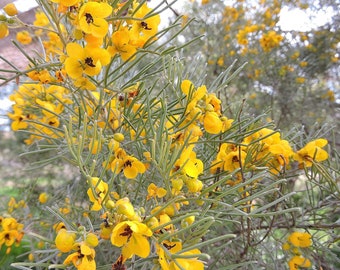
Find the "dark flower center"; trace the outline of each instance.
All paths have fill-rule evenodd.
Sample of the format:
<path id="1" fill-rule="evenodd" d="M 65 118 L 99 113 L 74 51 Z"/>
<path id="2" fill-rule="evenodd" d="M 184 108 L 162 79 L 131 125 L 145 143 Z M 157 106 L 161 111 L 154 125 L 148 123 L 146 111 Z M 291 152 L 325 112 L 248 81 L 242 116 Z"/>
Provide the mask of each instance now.
<path id="1" fill-rule="evenodd" d="M 88 66 L 93 67 L 95 67 L 95 63 L 94 65 L 93 60 L 91 57 L 87 57 L 85 60 L 85 62 Z"/>
<path id="2" fill-rule="evenodd" d="M 122 236 L 127 236 L 128 238 L 128 242 L 131 237 L 133 232 L 130 227 L 131 226 L 128 226 L 124 228 L 124 232 L 119 235 Z"/>
<path id="3" fill-rule="evenodd" d="M 147 23 L 143 21 L 141 23 L 142 28 L 146 30 L 152 30 L 152 28 L 149 28 Z"/>
<path id="4" fill-rule="evenodd" d="M 88 24 L 95 22 L 94 21 L 92 15 L 88 13 L 85 13 L 86 21 Z"/>

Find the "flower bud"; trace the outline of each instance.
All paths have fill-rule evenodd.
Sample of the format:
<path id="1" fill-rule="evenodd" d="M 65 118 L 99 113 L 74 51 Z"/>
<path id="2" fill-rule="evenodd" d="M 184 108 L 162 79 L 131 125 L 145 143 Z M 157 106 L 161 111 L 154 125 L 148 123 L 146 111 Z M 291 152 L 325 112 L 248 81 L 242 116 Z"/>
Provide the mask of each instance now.
<path id="1" fill-rule="evenodd" d="M 55 241 L 55 242 L 57 249 L 64 253 L 68 252 L 72 249 L 75 242 L 76 235 L 74 234 L 76 233 L 69 232 L 64 229 L 61 229 L 58 233 L 56 238 Z"/>
<path id="2" fill-rule="evenodd" d="M 0 22 L 0 39 L 6 37 L 9 33 L 7 24 Z"/>
<path id="3" fill-rule="evenodd" d="M 14 3 L 10 3 L 6 5 L 3 9 L 7 15 L 12 16 L 14 16 L 18 14 L 18 11 Z"/>
<path id="4" fill-rule="evenodd" d="M 116 140 L 118 142 L 122 142 L 124 139 L 124 135 L 121 133 L 115 133 L 113 136 L 114 140 Z"/>

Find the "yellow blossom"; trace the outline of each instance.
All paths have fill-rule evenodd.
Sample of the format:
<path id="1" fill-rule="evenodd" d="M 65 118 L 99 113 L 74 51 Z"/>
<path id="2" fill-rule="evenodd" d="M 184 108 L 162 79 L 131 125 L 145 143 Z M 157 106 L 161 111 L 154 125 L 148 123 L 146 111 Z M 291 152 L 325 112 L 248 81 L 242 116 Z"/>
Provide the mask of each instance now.
<path id="1" fill-rule="evenodd" d="M 203 120 L 204 128 L 208 133 L 213 134 L 217 134 L 221 132 L 223 127 L 223 124 L 221 120 L 216 112 L 206 112 L 206 113 Z"/>
<path id="2" fill-rule="evenodd" d="M 131 33 L 125 28 L 123 28 L 119 30 L 114 32 L 111 37 L 112 42 L 112 46 L 109 46 L 108 50 L 112 56 L 118 54 L 121 56 L 122 60 L 126 61 L 130 58 L 135 54 L 137 50 L 136 47 L 130 44 L 130 37 Z"/>
<path id="3" fill-rule="evenodd" d="M 301 84 L 305 82 L 305 78 L 303 77 L 298 77 L 295 79 L 296 83 Z"/>
<path id="4" fill-rule="evenodd" d="M 148 240 L 148 237 L 152 236 L 152 231 L 144 224 L 137 221 L 125 221 L 117 224 L 114 228 L 112 232 L 111 239 L 111 243 L 116 246 L 122 247 L 122 254 L 124 258 L 131 258 L 134 254 L 140 257 L 145 258 L 150 254 L 150 244 Z"/>
<path id="5" fill-rule="evenodd" d="M 312 166 L 313 162 L 320 162 L 328 159 L 328 154 L 322 147 L 326 146 L 329 142 L 325 139 L 320 138 L 320 139 L 315 140 L 308 143 L 301 149 L 295 153 L 293 157 L 295 159 L 294 160 L 298 161 L 301 166 L 310 167 Z"/>
<path id="6" fill-rule="evenodd" d="M 262 35 L 262 36 L 260 39 L 260 44 L 264 51 L 267 52 L 271 51 L 274 48 L 279 46 L 281 41 L 283 40 L 283 37 L 275 32 L 276 31 L 270 31 L 266 33 Z"/>
<path id="7" fill-rule="evenodd" d="M 164 188 L 157 187 L 154 183 L 151 183 L 148 187 L 148 191 L 147 200 L 148 200 L 153 197 L 156 198 L 156 197 L 161 198 L 165 196 L 167 192 Z"/>
<path id="8" fill-rule="evenodd" d="M 108 17 L 112 12 L 112 7 L 108 3 L 86 2 L 80 9 L 78 17 L 79 22 L 79 26 L 82 31 L 87 34 L 91 34 L 96 37 L 104 37 L 108 31 L 108 22 L 104 18 Z"/>
<path id="9" fill-rule="evenodd" d="M 115 209 L 116 207 L 117 214 L 123 215 L 129 219 L 131 220 L 138 219 L 138 215 L 137 217 L 133 206 L 131 203 L 128 197 L 126 197 L 119 199 L 115 204 Z"/>
<path id="10" fill-rule="evenodd" d="M 186 95 L 189 95 L 190 91 L 193 91 L 194 89 L 194 84 L 189 80 L 183 80 L 181 84 L 181 88 L 182 92 Z"/>
<path id="11" fill-rule="evenodd" d="M 143 47 L 147 41 L 157 33 L 160 22 L 160 14 L 155 14 L 146 18 L 145 17 L 151 13 L 152 9 L 147 6 L 146 1 L 141 5 L 138 3 L 134 3 L 133 8 L 135 11 L 132 16 L 138 20 L 132 20 L 131 32 L 133 33 L 131 37 L 132 37 L 132 45 L 139 47 Z"/>
<path id="12" fill-rule="evenodd" d="M 306 248 L 307 247 L 311 246 L 312 242 L 311 241 L 311 236 L 309 233 L 305 232 L 292 232 L 288 238 L 288 241 L 293 245 L 296 247 Z"/>
<path id="13" fill-rule="evenodd" d="M 35 13 L 36 20 L 33 23 L 33 25 L 43 27 L 49 25 L 49 23 L 50 23 L 48 18 L 44 12 L 40 11 L 39 11 Z"/>
<path id="14" fill-rule="evenodd" d="M 4 38 L 4 37 L 8 36 L 9 33 L 7 24 L 3 22 L 0 22 L 0 39 Z"/>
<path id="15" fill-rule="evenodd" d="M 25 45 L 27 45 L 31 43 L 32 42 L 32 38 L 28 31 L 21 31 L 17 33 L 16 38 L 19 42 Z"/>
<path id="16" fill-rule="evenodd" d="M 64 253 L 69 252 L 71 249 L 72 251 L 73 246 L 75 243 L 76 234 L 72 232 L 70 232 L 65 229 L 60 229 L 56 237 L 55 242 L 57 249 Z"/>
<path id="17" fill-rule="evenodd" d="M 48 200 L 49 199 L 49 195 L 46 193 L 44 192 L 40 194 L 38 199 L 41 204 L 45 204 Z"/>
<path id="18" fill-rule="evenodd" d="M 91 188 L 88 189 L 87 192 L 89 199 L 93 204 L 93 205 L 90 210 L 97 211 L 98 211 L 102 209 L 102 205 L 104 201 L 108 199 L 107 195 L 108 191 L 108 184 L 102 180 L 96 177 L 92 177 L 90 182 Z"/>
<path id="19" fill-rule="evenodd" d="M 66 49 L 68 56 L 65 61 L 65 69 L 67 73 L 71 78 L 76 79 L 80 78 L 84 74 L 91 76 L 94 76 L 99 74 L 103 66 L 107 65 L 111 59 L 110 55 L 106 49 L 100 48 L 92 48 L 85 46 L 84 48 L 76 43 L 67 43 Z"/>
<path id="20" fill-rule="evenodd" d="M 94 258 L 95 256 L 95 250 L 89 246 L 84 242 L 77 244 L 77 251 L 71 254 L 64 260 L 63 265 L 67 265 L 71 263 L 79 270 L 96 270 L 96 263 Z"/>
<path id="21" fill-rule="evenodd" d="M 51 0 L 52 2 L 62 4 L 60 5 L 68 7 L 76 5 L 80 0 Z"/>
<path id="22" fill-rule="evenodd" d="M 311 265 L 311 263 L 309 259 L 305 258 L 302 256 L 297 256 L 297 255 L 290 259 L 289 263 L 288 261 L 289 269 L 292 270 L 299 270 L 301 268 L 309 268 Z"/>
<path id="23" fill-rule="evenodd" d="M 132 179 L 136 178 L 139 173 L 141 174 L 145 172 L 146 169 L 144 164 L 136 158 L 132 156 L 128 155 L 126 155 L 121 158 L 117 158 L 112 161 L 111 166 L 111 170 L 115 173 L 120 173 L 122 170 L 126 178 L 131 179 Z"/>

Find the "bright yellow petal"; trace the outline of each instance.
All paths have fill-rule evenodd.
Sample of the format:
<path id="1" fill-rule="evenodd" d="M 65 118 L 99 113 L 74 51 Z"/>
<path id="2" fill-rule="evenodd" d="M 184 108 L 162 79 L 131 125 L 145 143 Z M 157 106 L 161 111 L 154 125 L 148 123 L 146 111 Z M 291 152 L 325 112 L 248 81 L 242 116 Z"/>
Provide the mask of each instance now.
<path id="1" fill-rule="evenodd" d="M 134 234 L 130 239 L 130 240 L 127 245 L 124 246 L 123 251 L 123 255 L 124 257 L 124 253 L 129 254 L 135 254 L 139 256 L 139 257 L 146 258 L 150 253 L 150 246 L 149 242 L 146 237 L 143 236 L 138 234 Z"/>

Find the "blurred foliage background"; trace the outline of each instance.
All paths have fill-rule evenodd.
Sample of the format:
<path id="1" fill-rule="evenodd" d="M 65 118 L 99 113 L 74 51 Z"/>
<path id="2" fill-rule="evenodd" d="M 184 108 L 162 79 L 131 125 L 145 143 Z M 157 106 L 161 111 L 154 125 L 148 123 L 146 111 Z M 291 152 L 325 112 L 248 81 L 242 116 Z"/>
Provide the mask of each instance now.
<path id="1" fill-rule="evenodd" d="M 198 41 L 182 50 L 183 59 L 190 65 L 194 58 L 200 58 L 203 64 L 202 68 L 208 73 L 201 79 L 209 85 L 221 72 L 234 63 L 234 70 L 242 66 L 242 70 L 235 80 L 230 81 L 227 91 L 220 91 L 219 95 L 229 104 L 241 103 L 244 98 L 249 107 L 246 111 L 258 115 L 269 109 L 270 117 L 281 130 L 288 130 L 297 126 L 310 135 L 326 123 L 339 131 L 339 100 L 340 96 L 339 69 L 340 14 L 338 1 L 263 0 L 255 1 L 240 0 L 236 1 L 187 1 L 184 5 L 183 12 L 173 9 L 174 16 L 184 13 L 183 22 L 194 18 L 188 29 L 176 39 L 179 45 L 198 36 L 202 36 Z M 198 78 L 203 74 L 198 72 Z M 309 21 L 304 20 L 309 17 Z"/>

